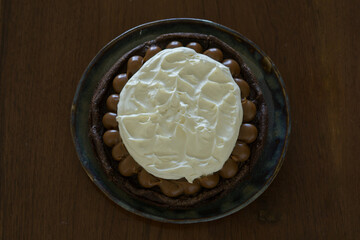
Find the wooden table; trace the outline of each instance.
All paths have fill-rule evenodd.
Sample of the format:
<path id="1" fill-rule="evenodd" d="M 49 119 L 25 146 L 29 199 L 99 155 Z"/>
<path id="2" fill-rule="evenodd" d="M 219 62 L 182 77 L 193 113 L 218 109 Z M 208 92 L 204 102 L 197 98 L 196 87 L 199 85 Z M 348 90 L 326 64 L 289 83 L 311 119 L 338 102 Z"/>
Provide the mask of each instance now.
<path id="1" fill-rule="evenodd" d="M 254 1 L 176 1 L 172 4 L 167 1 L 142 1 L 138 0 L 120 1 L 38 1 L 1 0 L 1 31 L 0 132 L 0 239 L 242 239 L 360 239 L 360 146 L 360 116 L 358 107 L 360 87 L 360 38 L 359 1 L 306 1 Z M 171 17 L 194 17 L 212 20 L 236 30 L 255 42 L 273 59 L 283 76 L 290 99 L 292 114 L 292 132 L 287 157 L 279 174 L 267 191 L 248 207 L 228 217 L 213 222 L 187 225 L 164 224 L 136 216 L 115 205 L 91 182 L 83 170 L 75 152 L 69 129 L 70 106 L 79 80 L 88 63 L 105 44 L 124 31 L 141 23 Z"/>

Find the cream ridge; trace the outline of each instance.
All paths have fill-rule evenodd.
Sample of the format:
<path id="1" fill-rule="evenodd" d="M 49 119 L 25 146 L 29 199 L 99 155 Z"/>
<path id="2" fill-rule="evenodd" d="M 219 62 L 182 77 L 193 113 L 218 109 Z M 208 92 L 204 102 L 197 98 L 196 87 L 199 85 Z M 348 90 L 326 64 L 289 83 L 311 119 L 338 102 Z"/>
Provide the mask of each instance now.
<path id="1" fill-rule="evenodd" d="M 211 174 L 221 169 L 233 150 L 238 136 L 243 117 L 243 112 L 241 102 L 240 89 L 234 81 L 228 68 L 222 64 L 205 55 L 197 53 L 192 49 L 184 47 L 162 50 L 143 64 L 141 68 L 129 79 L 120 94 L 120 98 L 117 108 L 117 120 L 121 137 L 128 151 L 137 163 L 154 176 L 166 179 L 177 179 L 184 178 L 190 182 L 199 177 Z"/>

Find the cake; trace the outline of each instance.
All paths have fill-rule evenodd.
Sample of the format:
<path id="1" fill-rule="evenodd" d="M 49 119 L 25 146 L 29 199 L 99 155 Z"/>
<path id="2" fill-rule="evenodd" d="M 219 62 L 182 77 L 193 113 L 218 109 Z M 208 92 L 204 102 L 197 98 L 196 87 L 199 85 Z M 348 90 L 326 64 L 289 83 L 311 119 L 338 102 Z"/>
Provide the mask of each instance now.
<path id="1" fill-rule="evenodd" d="M 115 63 L 99 82 L 92 99 L 89 121 L 90 127 L 89 136 L 93 144 L 95 153 L 104 170 L 110 179 L 120 188 L 134 198 L 159 206 L 175 209 L 191 208 L 220 198 L 230 191 L 245 178 L 251 176 L 251 170 L 261 153 L 266 138 L 267 122 L 267 107 L 258 83 L 254 76 L 236 51 L 214 36 L 194 33 L 173 33 L 162 35 L 153 40 L 144 43 L 136 47 L 125 54 Z M 218 147 L 218 151 L 208 152 L 205 148 L 189 146 L 185 151 L 190 152 L 196 157 L 209 159 L 200 167 L 181 168 L 190 162 L 197 164 L 193 157 L 180 158 L 177 149 L 182 147 L 163 147 L 159 149 L 151 139 L 158 139 L 162 136 L 158 132 L 154 135 L 152 124 L 148 126 L 149 116 L 143 117 L 144 109 L 159 109 L 159 105 L 147 104 L 148 99 L 144 99 L 140 104 L 147 105 L 139 110 L 135 111 L 136 106 L 129 100 L 136 91 L 144 95 L 158 94 L 160 87 L 150 88 L 148 84 L 136 89 L 132 83 L 141 81 L 141 77 L 148 76 L 150 71 L 155 72 L 150 67 L 163 56 L 171 56 L 176 53 L 199 58 L 209 66 L 216 66 L 220 69 L 229 68 L 220 79 L 230 76 L 233 80 L 225 82 L 234 92 L 234 96 L 241 91 L 241 98 L 235 103 L 236 97 L 229 97 L 228 101 L 233 113 L 237 116 L 234 120 L 217 128 L 217 135 L 222 135 L 223 131 L 228 131 L 229 138 L 223 146 L 217 141 L 211 149 Z M 139 142 L 133 139 L 133 135 L 146 136 L 146 141 Z M 176 116 L 176 106 L 165 109 L 170 110 L 169 116 Z M 225 85 L 214 84 L 214 89 L 209 89 L 209 93 L 217 87 L 216 91 L 221 91 Z M 232 87 L 231 81 L 239 86 L 240 91 Z M 172 142 L 164 141 L 161 146 L 166 146 Z M 212 79 L 206 83 L 221 81 Z M 200 97 L 196 101 L 202 101 L 206 97 Z M 186 93 L 186 87 L 182 87 L 181 91 Z M 158 119 L 157 115 L 150 115 L 154 118 Z M 204 154 L 196 150 L 203 149 Z M 152 149 L 156 154 L 150 155 Z M 220 139 L 214 135 L 212 139 Z M 221 66 L 213 62 L 220 62 Z M 196 67 L 193 70 L 196 76 Z M 175 93 L 179 94 L 180 88 Z M 221 125 L 221 122 L 214 125 Z"/>

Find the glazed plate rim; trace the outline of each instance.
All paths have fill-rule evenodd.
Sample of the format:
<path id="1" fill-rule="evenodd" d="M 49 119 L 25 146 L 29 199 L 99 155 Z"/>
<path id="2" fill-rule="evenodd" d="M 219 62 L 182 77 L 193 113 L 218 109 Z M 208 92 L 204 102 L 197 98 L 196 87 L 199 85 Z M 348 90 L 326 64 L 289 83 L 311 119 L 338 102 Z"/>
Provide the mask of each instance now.
<path id="1" fill-rule="evenodd" d="M 290 108 L 288 97 L 285 88 L 284 82 L 278 70 L 270 58 L 254 43 L 239 33 L 229 28 L 217 23 L 205 19 L 187 18 L 172 18 L 168 19 L 164 19 L 141 24 L 126 31 L 109 42 L 99 51 L 86 68 L 77 86 L 71 109 L 70 128 L 72 137 L 76 150 L 79 159 L 83 168 L 89 177 L 103 193 L 115 203 L 125 209 L 137 215 L 161 222 L 174 223 L 194 223 L 211 221 L 225 217 L 234 213 L 240 210 L 248 205 L 261 195 L 268 187 L 277 175 L 283 163 L 289 140 L 289 136 L 291 131 Z M 120 199 L 114 196 L 103 187 L 101 183 L 101 179 L 94 178 L 92 171 L 85 165 L 83 157 L 81 154 L 81 144 L 79 144 L 78 138 L 75 127 L 76 125 L 76 111 L 82 88 L 90 72 L 104 53 L 113 47 L 119 40 L 128 36 L 138 31 L 148 28 L 148 27 L 170 23 L 176 23 L 190 23 L 204 24 L 231 35 L 235 38 L 240 39 L 253 47 L 253 49 L 261 55 L 269 60 L 273 71 L 281 87 L 286 107 L 286 125 L 287 123 L 285 138 L 282 152 L 275 169 L 271 176 L 260 190 L 253 195 L 242 204 L 230 210 L 214 216 L 201 218 L 179 219 L 171 219 L 158 216 L 138 210 L 124 202 Z"/>

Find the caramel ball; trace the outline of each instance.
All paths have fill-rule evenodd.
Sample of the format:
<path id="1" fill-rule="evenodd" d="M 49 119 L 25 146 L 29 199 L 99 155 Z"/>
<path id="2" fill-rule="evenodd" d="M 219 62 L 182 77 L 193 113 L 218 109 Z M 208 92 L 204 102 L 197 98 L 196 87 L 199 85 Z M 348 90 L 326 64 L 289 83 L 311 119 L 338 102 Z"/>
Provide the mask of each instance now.
<path id="1" fill-rule="evenodd" d="M 128 155 L 125 159 L 120 162 L 118 168 L 121 175 L 128 177 L 133 175 L 139 172 L 140 168 L 140 167 L 130 155 Z"/>
<path id="2" fill-rule="evenodd" d="M 234 160 L 230 159 L 228 159 L 225 163 L 223 167 L 219 172 L 220 176 L 227 179 L 232 177 L 235 176 L 238 170 L 238 165 Z"/>
<path id="3" fill-rule="evenodd" d="M 182 194 L 183 193 L 183 189 L 182 187 L 178 185 L 174 182 L 170 180 L 162 180 L 159 185 L 160 188 L 165 195 L 171 197 L 176 197 Z"/>
<path id="4" fill-rule="evenodd" d="M 112 112 L 110 112 L 106 113 L 103 117 L 102 122 L 105 128 L 108 129 L 116 129 L 118 124 L 117 125 L 116 118 L 116 114 Z"/>
<path id="5" fill-rule="evenodd" d="M 141 67 L 143 62 L 143 58 L 140 56 L 133 56 L 128 60 L 127 65 L 127 74 L 128 78 L 129 78 L 137 72 Z"/>
<path id="6" fill-rule="evenodd" d="M 183 46 L 181 42 L 177 41 L 173 41 L 169 43 L 166 47 L 167 49 L 172 48 L 182 47 Z"/>
<path id="7" fill-rule="evenodd" d="M 112 156 L 115 160 L 119 161 L 127 155 L 128 155 L 128 153 L 123 143 L 121 142 L 117 143 L 112 149 Z"/>
<path id="8" fill-rule="evenodd" d="M 243 121 L 245 122 L 249 122 L 253 120 L 255 118 L 256 114 L 256 106 L 253 102 L 246 99 L 245 98 L 242 102 L 243 114 Z"/>
<path id="9" fill-rule="evenodd" d="M 210 189 L 210 188 L 214 188 L 218 183 L 219 181 L 219 175 L 216 173 L 214 173 L 214 174 L 201 177 L 200 179 L 199 177 L 199 181 L 202 187 Z"/>
<path id="10" fill-rule="evenodd" d="M 248 97 L 250 93 L 250 88 L 248 84 L 245 80 L 238 78 L 236 78 L 234 79 L 237 84 L 239 87 L 241 91 L 241 98 L 243 98 L 243 99 Z"/>
<path id="11" fill-rule="evenodd" d="M 195 42 L 191 42 L 185 46 L 194 50 L 198 53 L 199 53 L 203 52 L 203 48 L 202 47 L 199 43 Z"/>
<path id="12" fill-rule="evenodd" d="M 239 65 L 235 60 L 231 59 L 226 59 L 222 62 L 223 64 L 224 65 L 229 68 L 231 73 L 233 77 L 239 76 L 240 74 L 240 67 Z"/>
<path id="13" fill-rule="evenodd" d="M 249 146 L 245 143 L 241 142 L 237 143 L 236 144 L 231 155 L 231 159 L 237 162 L 243 162 L 247 160 L 250 156 L 250 150 Z"/>
<path id="14" fill-rule="evenodd" d="M 113 87 L 116 93 L 120 93 L 123 88 L 128 80 L 127 76 L 124 72 L 123 74 L 120 74 L 116 76 L 113 80 Z"/>
<path id="15" fill-rule="evenodd" d="M 221 50 L 217 48 L 211 48 L 207 50 L 202 54 L 204 54 L 217 61 L 222 62 L 223 58 L 223 54 Z"/>
<path id="16" fill-rule="evenodd" d="M 147 49 L 149 50 L 147 50 L 143 60 L 145 62 L 155 55 L 162 50 L 161 48 L 155 45 L 152 46 Z"/>
<path id="17" fill-rule="evenodd" d="M 155 186 L 159 184 L 160 182 L 160 180 L 147 172 L 147 171 L 143 169 L 139 172 L 138 176 L 138 180 L 141 186 L 142 186 L 146 188 L 150 188 Z"/>
<path id="18" fill-rule="evenodd" d="M 115 94 L 110 95 L 107 99 L 106 104 L 107 109 L 112 112 L 116 113 L 117 111 L 117 105 L 119 101 L 119 95 Z"/>
<path id="19" fill-rule="evenodd" d="M 256 127 L 252 124 L 245 123 L 241 125 L 239 134 L 238 139 L 244 142 L 249 144 L 255 141 L 258 135 L 258 131 Z"/>
<path id="20" fill-rule="evenodd" d="M 109 147 L 113 147 L 115 145 L 120 142 L 120 135 L 118 131 L 116 130 L 108 130 L 104 133 L 103 137 L 103 140 L 106 146 L 107 145 Z"/>
<path id="21" fill-rule="evenodd" d="M 187 182 L 183 183 L 184 194 L 188 195 L 192 195 L 198 192 L 201 188 L 200 183 L 196 180 L 192 183 Z"/>

